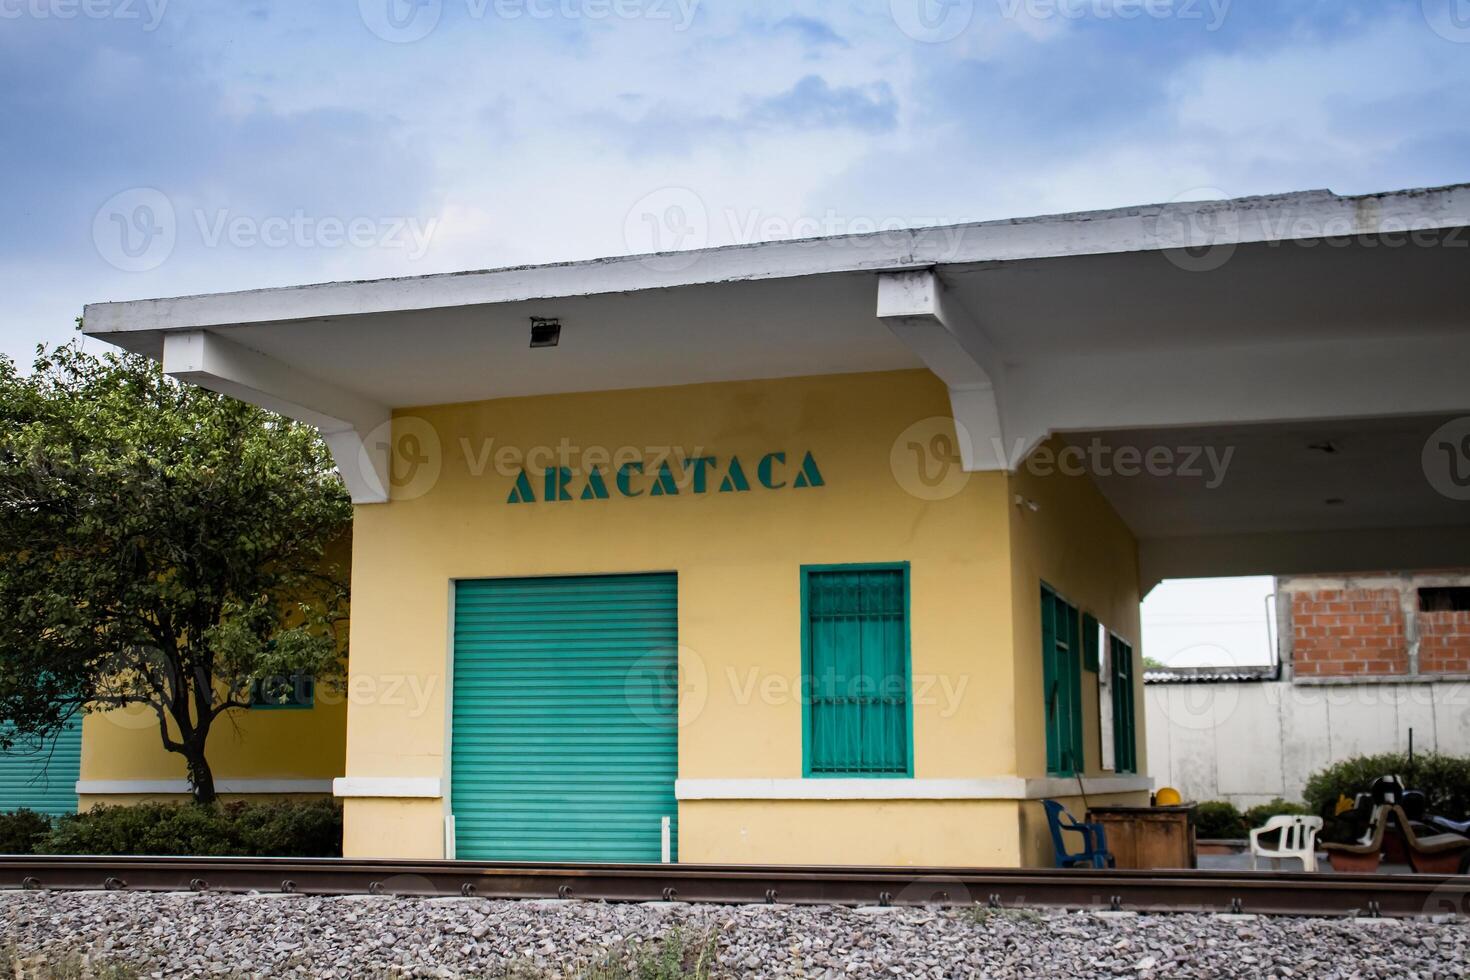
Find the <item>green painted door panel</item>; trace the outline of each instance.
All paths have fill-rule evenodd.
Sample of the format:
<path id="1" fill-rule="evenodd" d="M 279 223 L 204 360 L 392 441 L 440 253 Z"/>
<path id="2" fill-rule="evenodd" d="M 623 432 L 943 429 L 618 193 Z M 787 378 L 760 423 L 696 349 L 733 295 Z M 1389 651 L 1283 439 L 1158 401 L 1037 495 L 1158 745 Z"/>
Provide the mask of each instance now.
<path id="1" fill-rule="evenodd" d="M 0 813 L 24 808 L 50 814 L 75 813 L 78 807 L 76 784 L 79 777 L 81 744 L 81 718 L 77 717 L 54 741 L 41 744 L 23 741 L 6 753 L 0 753 Z"/>
<path id="2" fill-rule="evenodd" d="M 456 854 L 460 859 L 625 862 L 658 862 L 662 855 L 661 817 L 671 817 L 676 854 L 677 834 L 677 579 L 671 574 L 460 581 L 456 586 L 450 804 L 455 818 Z"/>

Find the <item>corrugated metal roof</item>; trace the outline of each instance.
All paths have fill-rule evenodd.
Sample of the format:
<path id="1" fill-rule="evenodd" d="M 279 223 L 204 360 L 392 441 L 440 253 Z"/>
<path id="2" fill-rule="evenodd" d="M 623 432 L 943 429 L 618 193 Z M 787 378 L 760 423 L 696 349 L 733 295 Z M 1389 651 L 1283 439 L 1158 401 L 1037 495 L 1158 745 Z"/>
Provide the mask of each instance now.
<path id="1" fill-rule="evenodd" d="M 1207 667 L 1151 669 L 1144 672 L 1145 684 L 1252 682 L 1269 681 L 1277 678 L 1277 668 L 1273 666 L 1251 667 Z"/>

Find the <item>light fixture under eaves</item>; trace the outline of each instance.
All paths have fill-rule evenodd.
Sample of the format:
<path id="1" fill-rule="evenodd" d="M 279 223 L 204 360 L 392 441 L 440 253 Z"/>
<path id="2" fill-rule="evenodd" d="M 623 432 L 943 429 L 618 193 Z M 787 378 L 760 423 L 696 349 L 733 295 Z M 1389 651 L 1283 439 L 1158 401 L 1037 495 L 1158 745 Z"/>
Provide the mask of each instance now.
<path id="1" fill-rule="evenodd" d="M 532 316 L 531 325 L 530 348 L 537 348 L 555 347 L 559 345 L 561 326 L 559 318 L 547 318 Z"/>

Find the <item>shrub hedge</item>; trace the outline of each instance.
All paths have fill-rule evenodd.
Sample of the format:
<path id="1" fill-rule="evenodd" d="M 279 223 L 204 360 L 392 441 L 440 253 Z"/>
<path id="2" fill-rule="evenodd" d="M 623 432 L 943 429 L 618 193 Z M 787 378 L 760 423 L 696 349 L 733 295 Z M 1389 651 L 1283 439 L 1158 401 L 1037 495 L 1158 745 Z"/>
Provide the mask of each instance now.
<path id="1" fill-rule="evenodd" d="M 1196 811 L 1196 836 L 1200 839 L 1240 839 L 1245 837 L 1247 830 L 1243 815 L 1234 805 L 1226 801 L 1205 801 L 1198 804 Z"/>
<path id="2" fill-rule="evenodd" d="M 35 854 L 36 848 L 51 830 L 51 818 L 45 815 L 28 809 L 20 809 L 12 812 L 0 813 L 0 854 Z"/>
<path id="3" fill-rule="evenodd" d="M 1345 796 L 1350 800 L 1358 793 L 1367 791 L 1374 779 L 1386 775 L 1397 775 L 1403 780 L 1405 788 L 1423 791 L 1430 812 L 1462 820 L 1470 810 L 1470 759 L 1433 753 L 1416 753 L 1411 764 L 1405 753 L 1387 753 L 1378 755 L 1354 757 L 1335 764 L 1314 775 L 1308 780 L 1303 794 L 1310 812 L 1329 818 L 1333 817 L 1339 796 Z"/>
<path id="4" fill-rule="evenodd" d="M 341 856 L 342 810 L 329 799 L 297 802 L 248 803 L 240 802 L 202 806 L 191 804 L 141 804 L 129 806 L 97 806 L 85 812 L 52 818 L 24 811 L 0 815 L 0 852 L 56 854 L 326 857 Z"/>
<path id="5" fill-rule="evenodd" d="M 1250 808 L 1243 813 L 1234 805 L 1226 801 L 1206 801 L 1198 804 L 1196 812 L 1196 834 L 1199 839 L 1245 839 L 1250 830 L 1264 825 L 1270 817 L 1282 814 L 1305 814 L 1309 811 L 1304 805 L 1293 803 L 1278 798 Z"/>
<path id="6" fill-rule="evenodd" d="M 1249 808 L 1244 815 L 1244 820 L 1247 826 L 1253 829 L 1263 826 L 1271 817 L 1279 815 L 1306 815 L 1310 813 L 1308 807 L 1302 804 L 1288 802 L 1280 798 L 1276 798 L 1268 803 Z"/>

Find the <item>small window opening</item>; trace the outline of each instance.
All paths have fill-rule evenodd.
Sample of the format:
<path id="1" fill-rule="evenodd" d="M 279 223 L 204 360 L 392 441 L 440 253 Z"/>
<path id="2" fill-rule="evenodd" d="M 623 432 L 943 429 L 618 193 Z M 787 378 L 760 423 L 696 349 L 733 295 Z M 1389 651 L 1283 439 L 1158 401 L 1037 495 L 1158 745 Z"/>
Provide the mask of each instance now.
<path id="1" fill-rule="evenodd" d="M 1419 609 L 1426 612 L 1470 612 L 1470 586 L 1455 586 L 1453 587 L 1428 587 L 1418 589 Z"/>
<path id="2" fill-rule="evenodd" d="M 531 321 L 531 327 L 530 348 L 537 348 L 555 347 L 559 345 L 561 326 L 559 319 L 536 317 L 532 316 Z"/>

